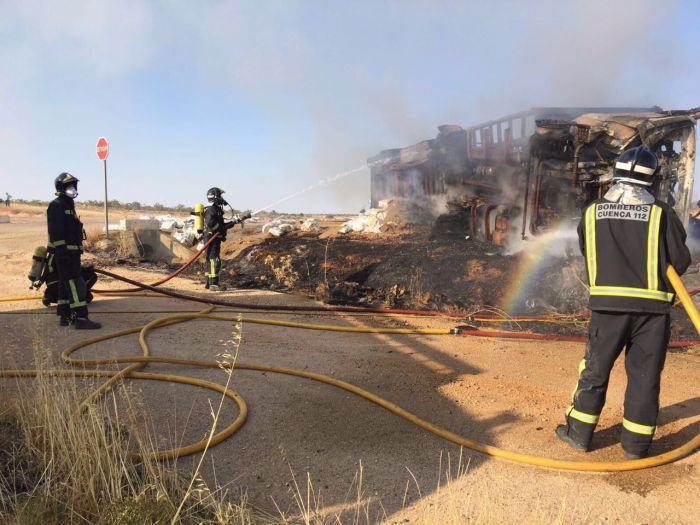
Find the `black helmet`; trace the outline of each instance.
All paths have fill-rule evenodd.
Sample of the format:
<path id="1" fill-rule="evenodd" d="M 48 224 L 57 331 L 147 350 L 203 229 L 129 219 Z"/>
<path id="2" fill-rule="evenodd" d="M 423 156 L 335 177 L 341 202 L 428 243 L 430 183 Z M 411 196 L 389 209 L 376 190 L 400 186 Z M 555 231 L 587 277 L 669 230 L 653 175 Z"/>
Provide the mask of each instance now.
<path id="1" fill-rule="evenodd" d="M 55 180 L 55 188 L 57 193 L 60 194 L 65 193 L 66 189 L 71 186 L 75 188 L 77 196 L 77 184 L 79 180 L 75 177 L 69 173 L 63 171 Z"/>
<path id="2" fill-rule="evenodd" d="M 222 194 L 226 192 L 217 187 L 213 187 L 208 190 L 207 194 L 207 198 L 208 202 L 213 203 L 222 200 Z"/>
<path id="3" fill-rule="evenodd" d="M 654 175 L 658 169 L 659 163 L 657 156 L 645 144 L 625 151 L 620 155 L 615 163 L 613 181 L 619 181 L 648 186 L 652 185 Z"/>

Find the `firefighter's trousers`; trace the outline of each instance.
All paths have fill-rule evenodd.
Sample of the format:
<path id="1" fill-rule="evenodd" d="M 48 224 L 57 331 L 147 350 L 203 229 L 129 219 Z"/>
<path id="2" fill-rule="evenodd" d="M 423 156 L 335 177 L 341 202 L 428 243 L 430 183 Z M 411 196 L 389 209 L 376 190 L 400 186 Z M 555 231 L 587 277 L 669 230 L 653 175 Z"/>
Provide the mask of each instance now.
<path id="1" fill-rule="evenodd" d="M 217 237 L 207 248 L 205 253 L 206 257 L 205 266 L 205 276 L 207 285 L 219 285 L 219 277 L 221 266 L 220 252 L 221 244 L 221 238 Z"/>
<path id="2" fill-rule="evenodd" d="M 654 435 L 659 407 L 660 377 L 664 365 L 670 334 L 670 316 L 665 314 L 621 313 L 592 311 L 589 329 L 589 339 L 584 358 L 579 367 L 580 374 L 571 406 L 567 411 L 568 434 L 578 442 L 589 446 L 605 401 L 610 373 L 623 348 L 625 348 L 625 367 L 628 381 L 625 396 L 621 443 L 624 450 L 633 454 L 646 454 Z"/>
<path id="3" fill-rule="evenodd" d="M 47 270 L 43 277 L 46 279 L 46 288 L 43 297 L 43 305 L 48 306 L 52 303 L 57 303 L 59 287 L 58 276 L 55 266 L 53 253 L 51 254 L 47 262 Z M 89 266 L 81 266 L 81 275 L 85 283 L 87 289 L 86 300 L 88 304 L 92 301 L 93 297 L 91 290 L 98 279 L 93 267 Z"/>
<path id="4" fill-rule="evenodd" d="M 54 261 L 58 275 L 58 300 L 57 315 L 66 316 L 72 314 L 80 318 L 86 318 L 88 314 L 87 305 L 87 286 L 81 274 L 80 253 L 70 253 L 62 257 L 56 256 Z"/>

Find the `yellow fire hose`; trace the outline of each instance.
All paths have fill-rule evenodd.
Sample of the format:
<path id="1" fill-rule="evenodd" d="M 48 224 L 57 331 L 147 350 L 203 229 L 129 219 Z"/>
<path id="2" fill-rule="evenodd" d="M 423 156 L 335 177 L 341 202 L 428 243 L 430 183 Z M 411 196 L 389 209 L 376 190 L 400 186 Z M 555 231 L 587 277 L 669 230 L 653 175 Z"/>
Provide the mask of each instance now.
<path id="1" fill-rule="evenodd" d="M 694 304 L 687 290 L 682 282 L 680 277 L 673 267 L 670 264 L 667 269 L 667 276 L 675 291 L 681 304 L 682 304 L 697 332 L 700 334 L 700 314 Z"/>
<path id="2" fill-rule="evenodd" d="M 147 334 L 153 329 L 195 319 L 207 319 L 231 322 L 242 322 L 316 330 L 328 330 L 340 332 L 404 334 L 443 334 L 450 331 L 445 329 L 393 329 L 346 327 L 278 321 L 212 314 L 212 307 L 200 312 L 175 315 L 154 320 L 143 326 L 94 337 L 75 344 L 63 351 L 62 358 L 67 364 L 80 366 L 117 364 L 126 363 L 128 367 L 117 372 L 78 370 L 11 370 L 0 372 L 0 377 L 35 377 L 39 375 L 70 377 L 104 377 L 109 379 L 90 395 L 84 403 L 89 403 L 120 379 L 142 379 L 174 382 L 207 388 L 226 396 L 237 404 L 240 412 L 233 422 L 214 436 L 208 446 L 213 446 L 235 433 L 245 422 L 247 415 L 247 407 L 244 400 L 233 390 L 212 382 L 178 375 L 146 373 L 136 371 L 151 362 L 213 368 L 232 367 L 239 369 L 284 374 L 321 382 L 344 390 L 374 403 L 439 437 L 456 444 L 490 456 L 518 463 L 563 470 L 597 472 L 629 471 L 654 467 L 674 462 L 693 453 L 700 445 L 700 434 L 682 446 L 660 455 L 639 460 L 615 462 L 579 461 L 560 460 L 514 452 L 470 440 L 429 422 L 379 396 L 347 382 L 324 375 L 290 368 L 254 363 L 236 363 L 151 356 L 149 347 L 146 341 Z M 139 342 L 144 355 L 101 359 L 76 359 L 70 356 L 77 350 L 95 343 L 139 332 Z M 669 266 L 668 277 L 698 332 L 700 333 L 700 316 L 676 272 Z M 187 446 L 163 451 L 156 453 L 158 460 L 185 456 L 203 451 L 207 445 L 207 441 L 203 440 Z"/>
<path id="3" fill-rule="evenodd" d="M 95 292 L 95 294 L 105 297 L 127 297 L 132 296 L 155 297 L 168 297 L 161 294 L 153 292 L 140 292 L 122 293 L 100 292 Z M 4 297 L 0 298 L 0 302 L 17 302 L 24 301 L 41 300 L 44 295 L 28 295 Z"/>

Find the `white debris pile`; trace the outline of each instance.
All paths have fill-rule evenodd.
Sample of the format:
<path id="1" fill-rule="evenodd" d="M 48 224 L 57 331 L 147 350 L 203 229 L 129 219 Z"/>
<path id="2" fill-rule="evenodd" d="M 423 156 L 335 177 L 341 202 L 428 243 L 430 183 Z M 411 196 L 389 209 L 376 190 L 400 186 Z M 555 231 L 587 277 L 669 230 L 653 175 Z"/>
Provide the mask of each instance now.
<path id="1" fill-rule="evenodd" d="M 192 247 L 197 243 L 199 236 L 194 226 L 194 217 L 177 217 L 170 215 L 163 215 L 157 216 L 143 215 L 137 220 L 134 219 L 122 220 L 122 223 L 127 223 L 131 222 L 142 225 L 147 224 L 151 224 L 156 225 L 155 228 L 148 227 L 151 229 L 157 229 L 161 232 L 170 233 L 174 240 L 188 247 Z M 128 224 L 120 224 L 122 229 L 130 229 Z M 113 226 L 110 225 L 110 231 Z"/>
<path id="2" fill-rule="evenodd" d="M 160 231 L 171 232 L 174 230 L 185 229 L 187 221 L 188 222 L 193 225 L 193 219 L 183 219 L 171 216 L 172 215 L 165 215 L 161 216 L 141 216 L 140 219 L 145 220 L 157 220 L 160 224 Z"/>
<path id="3" fill-rule="evenodd" d="M 400 229 L 409 225 L 425 225 L 432 224 L 437 216 L 435 203 L 427 199 L 388 199 L 379 201 L 377 208 L 371 208 L 343 224 L 339 230 L 342 235 L 352 232 L 377 233 L 393 230 Z"/>
<path id="4" fill-rule="evenodd" d="M 379 202 L 379 207 L 386 210 L 386 214 L 384 218 L 384 226 L 401 227 L 408 225 L 431 225 L 442 212 L 440 203 L 428 198 L 418 198 L 410 199 L 396 198 L 398 199 L 385 200 Z"/>
<path id="5" fill-rule="evenodd" d="M 311 217 L 313 218 L 308 218 L 303 221 L 300 227 L 300 230 L 306 232 L 312 232 L 317 233 L 321 231 L 321 226 L 318 219 Z"/>
<path id="6" fill-rule="evenodd" d="M 339 229 L 339 233 L 344 234 L 352 232 L 381 233 L 382 226 L 386 217 L 388 205 L 390 201 L 384 200 L 379 202 L 379 208 L 371 208 L 352 219 L 344 223 Z"/>
<path id="7" fill-rule="evenodd" d="M 263 234 L 266 232 L 276 237 L 279 237 L 288 233 L 294 230 L 295 221 L 290 219 L 278 218 L 263 225 L 262 230 Z"/>
<path id="8" fill-rule="evenodd" d="M 177 231 L 173 231 L 171 234 L 173 239 L 185 246 L 189 247 L 194 246 L 198 239 L 198 235 L 194 229 L 186 229 L 188 230 Z"/>

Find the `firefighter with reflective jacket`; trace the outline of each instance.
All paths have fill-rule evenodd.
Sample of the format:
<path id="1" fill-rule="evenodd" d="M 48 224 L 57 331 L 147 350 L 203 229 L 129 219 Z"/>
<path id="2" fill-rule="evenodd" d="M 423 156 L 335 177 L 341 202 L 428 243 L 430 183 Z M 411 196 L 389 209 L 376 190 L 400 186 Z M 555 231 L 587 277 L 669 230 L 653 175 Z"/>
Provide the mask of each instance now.
<path id="1" fill-rule="evenodd" d="M 76 214 L 74 200 L 78 194 L 77 189 L 78 179 L 68 173 L 61 173 L 55 180 L 56 198 L 49 205 L 47 212 L 47 220 L 49 241 L 48 250 L 49 263 L 55 266 L 58 276 L 58 303 L 57 312 L 60 326 L 74 325 L 75 329 L 99 329 L 101 324 L 88 319 L 87 300 L 87 286 L 81 274 L 81 257 L 84 234 L 83 225 Z"/>
<path id="2" fill-rule="evenodd" d="M 207 191 L 207 199 L 210 204 L 204 211 L 204 241 L 207 242 L 214 234 L 219 233 L 218 237 L 212 241 L 206 249 L 205 276 L 205 288 L 214 291 L 222 291 L 226 289 L 226 285 L 220 285 L 219 281 L 221 266 L 221 260 L 220 255 L 221 243 L 226 240 L 226 224 L 224 218 L 224 207 L 227 203 L 222 196 L 224 192 L 215 186 Z"/>
<path id="3" fill-rule="evenodd" d="M 621 439 L 625 459 L 640 459 L 646 457 L 655 432 L 659 405 L 660 380 L 670 335 L 670 311 L 674 298 L 673 290 L 665 275 L 669 263 L 681 275 L 690 265 L 690 254 L 685 244 L 686 234 L 681 222 L 672 208 L 649 193 L 658 165 L 657 156 L 644 145 L 624 151 L 615 162 L 613 185 L 603 197 L 587 205 L 578 228 L 580 247 L 585 260 L 590 290 L 589 307 L 591 311 L 588 342 L 584 357 L 579 366 L 579 377 L 571 405 L 566 412 L 566 424 L 556 427 L 557 436 L 575 449 L 588 450 L 605 401 L 610 372 L 624 347 L 627 379 Z"/>

